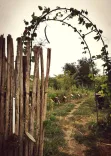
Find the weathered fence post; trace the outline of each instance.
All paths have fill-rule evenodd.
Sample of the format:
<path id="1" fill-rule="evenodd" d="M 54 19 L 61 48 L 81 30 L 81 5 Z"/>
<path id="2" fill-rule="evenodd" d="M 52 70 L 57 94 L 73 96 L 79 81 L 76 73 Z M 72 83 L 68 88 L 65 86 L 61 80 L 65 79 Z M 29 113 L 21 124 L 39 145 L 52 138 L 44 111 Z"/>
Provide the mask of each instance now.
<path id="1" fill-rule="evenodd" d="M 36 47 L 35 49 L 35 53 L 38 53 L 39 56 L 37 62 L 37 72 L 36 87 L 36 110 L 35 115 L 36 127 L 35 132 L 36 130 L 36 137 L 35 135 L 36 140 L 35 151 L 35 156 L 39 156 L 39 148 L 40 134 L 40 87 L 39 72 L 39 66 L 40 52 L 40 47 Z"/>
<path id="2" fill-rule="evenodd" d="M 19 125 L 20 125 L 19 129 L 20 141 L 19 156 L 23 156 L 23 143 L 24 129 L 24 114 L 23 99 L 23 53 L 22 42 L 21 38 L 19 38 L 17 39 L 18 43 L 18 49 L 20 57 L 20 69 L 19 70 L 20 74 L 19 77 L 20 75 L 19 81 L 20 85 L 19 83 L 20 89 L 20 95 L 19 95 L 20 97 L 19 110 L 20 108 L 19 112 L 20 116 L 19 114 Z"/>
<path id="3" fill-rule="evenodd" d="M 5 121 L 5 139 L 7 139 L 9 132 L 9 113 L 10 99 L 10 94 L 11 96 L 10 92 L 11 84 L 10 85 L 11 77 L 11 68 L 10 64 L 11 60 L 11 44 L 10 43 L 11 37 L 12 36 L 8 35 L 7 40 L 7 76 L 6 91 L 6 110 L 5 114 L 6 112 Z"/>
<path id="4" fill-rule="evenodd" d="M 45 98 L 44 107 L 44 121 L 46 118 L 47 104 L 47 94 L 48 90 L 47 92 L 48 87 L 49 73 L 50 69 L 51 55 L 51 49 L 48 48 L 47 51 L 47 61 L 46 72 L 45 85 L 45 95 L 44 100 Z"/>
<path id="5" fill-rule="evenodd" d="M 34 132 L 35 130 L 35 112 L 37 101 L 36 100 L 37 86 L 36 88 L 37 84 L 38 73 L 39 59 L 39 52 L 38 48 L 35 47 L 34 50 L 35 63 L 34 70 L 34 76 L 32 90 L 32 102 L 31 109 L 30 114 L 31 112 L 30 119 L 30 134 L 33 135 L 31 136 L 35 138 Z M 33 150 L 34 152 L 34 142 L 31 142 L 30 145 L 30 151 L 29 155 L 32 156 L 34 155 Z M 38 122 L 37 120 L 36 122 Z"/>
<path id="6" fill-rule="evenodd" d="M 0 123 L 1 127 L 0 130 L 1 134 L 0 143 L 0 152 L 2 156 L 3 154 L 3 147 L 4 133 L 5 123 L 4 118 L 5 110 L 4 106 L 5 107 L 4 103 L 5 99 L 4 100 L 4 95 L 6 91 L 5 90 L 5 82 L 6 78 L 5 73 L 6 75 L 6 70 L 5 65 L 6 67 L 5 52 L 5 40 L 3 36 L 1 36 L 0 39 Z"/>
<path id="7" fill-rule="evenodd" d="M 29 133 L 29 99 L 30 85 L 30 42 L 28 42 L 26 46 L 26 54 L 27 58 L 26 69 L 26 75 L 25 88 L 26 92 L 25 103 L 25 135 L 28 131 Z M 23 155 L 28 156 L 28 140 L 26 141 L 25 139 L 25 152 L 24 150 L 25 154 Z"/>
<path id="8" fill-rule="evenodd" d="M 41 70 L 41 79 L 40 94 L 40 134 L 39 149 L 39 156 L 43 156 L 43 145 L 44 141 L 43 128 L 44 113 L 43 111 L 44 107 L 44 64 L 43 55 L 43 51 L 41 47 L 40 50 L 40 56 Z"/>

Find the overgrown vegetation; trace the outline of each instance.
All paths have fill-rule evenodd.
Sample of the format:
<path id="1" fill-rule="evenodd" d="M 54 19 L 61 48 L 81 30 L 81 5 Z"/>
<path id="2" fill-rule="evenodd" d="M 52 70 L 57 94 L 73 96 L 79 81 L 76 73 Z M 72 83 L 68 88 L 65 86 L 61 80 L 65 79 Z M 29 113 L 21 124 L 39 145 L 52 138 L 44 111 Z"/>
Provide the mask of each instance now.
<path id="1" fill-rule="evenodd" d="M 63 138 L 65 137 L 63 131 L 63 125 L 68 126 L 66 125 L 72 123 L 73 129 L 74 129 L 72 132 L 71 137 L 77 141 L 76 145 L 80 147 L 84 145 L 87 148 L 83 151 L 86 156 L 101 156 L 101 149 L 103 153 L 107 151 L 108 155 L 110 151 L 110 147 L 106 144 L 110 144 L 111 126 L 110 124 L 107 124 L 108 119 L 107 121 L 108 108 L 104 108 L 101 110 L 99 110 L 99 121 L 97 125 L 96 118 L 96 114 L 95 101 L 94 96 L 92 91 L 87 92 L 88 97 L 84 95 L 82 98 L 74 98 L 71 103 L 62 103 L 58 105 L 59 104 L 54 103 L 54 108 L 51 112 L 50 109 L 47 114 L 47 120 L 45 124 L 46 131 L 45 136 L 45 141 L 44 156 L 50 155 L 55 156 L 59 155 L 62 156 L 69 155 L 61 151 L 60 148 L 64 149 L 67 148 L 67 143 L 65 139 Z M 81 105 L 73 112 L 72 116 L 69 117 L 69 121 L 64 121 L 64 120 L 67 116 L 75 107 L 75 105 Z M 105 143 L 104 148 L 103 147 L 103 143 Z"/>

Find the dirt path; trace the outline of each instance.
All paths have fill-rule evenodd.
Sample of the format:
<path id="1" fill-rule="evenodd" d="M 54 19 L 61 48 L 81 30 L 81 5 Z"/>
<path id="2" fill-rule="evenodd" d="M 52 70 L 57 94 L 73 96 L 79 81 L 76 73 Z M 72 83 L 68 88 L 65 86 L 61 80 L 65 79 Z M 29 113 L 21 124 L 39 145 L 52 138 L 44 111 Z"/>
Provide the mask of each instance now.
<path id="1" fill-rule="evenodd" d="M 62 129 L 64 133 L 64 138 L 66 142 L 67 146 L 64 150 L 64 148 L 60 148 L 60 152 L 61 151 L 68 154 L 68 155 L 75 156 L 84 156 L 84 155 L 83 151 L 87 148 L 83 145 L 81 145 L 76 142 L 73 136 L 75 131 L 77 131 L 77 130 L 74 126 L 74 121 L 70 119 L 72 118 L 70 117 L 74 117 L 73 113 L 76 111 L 83 102 L 83 99 L 82 102 L 78 103 L 80 102 L 77 100 L 75 101 L 74 99 L 72 102 L 75 106 L 73 110 L 70 112 L 69 113 L 67 116 L 63 117 L 60 118 L 61 126 L 62 124 Z"/>

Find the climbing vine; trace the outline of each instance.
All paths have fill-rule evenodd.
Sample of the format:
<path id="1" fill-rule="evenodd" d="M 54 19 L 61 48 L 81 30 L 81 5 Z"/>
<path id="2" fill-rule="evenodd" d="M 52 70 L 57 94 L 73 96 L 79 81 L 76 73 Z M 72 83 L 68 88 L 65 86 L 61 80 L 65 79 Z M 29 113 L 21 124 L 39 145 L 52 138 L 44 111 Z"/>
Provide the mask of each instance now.
<path id="1" fill-rule="evenodd" d="M 111 62 L 108 55 L 108 49 L 107 51 L 108 45 L 105 44 L 103 39 L 102 36 L 103 31 L 99 29 L 97 29 L 97 26 L 91 22 L 91 20 L 87 17 L 88 13 L 88 11 L 82 10 L 80 11 L 76 9 L 72 8 L 64 8 L 56 7 L 56 9 L 50 10 L 50 8 L 45 7 L 43 8 L 42 6 L 38 6 L 39 10 L 43 13 L 42 14 L 41 16 L 37 17 L 34 12 L 31 16 L 32 18 L 30 22 L 24 20 L 25 25 L 25 29 L 22 37 L 24 45 L 26 45 L 26 42 L 30 40 L 31 41 L 33 42 L 34 38 L 37 37 L 37 31 L 36 31 L 40 23 L 47 21 L 57 21 L 62 23 L 62 25 L 66 25 L 70 27 L 75 31 L 73 32 L 77 32 L 81 38 L 82 39 L 81 44 L 85 45 L 84 46 L 84 52 L 82 53 L 86 53 L 86 50 L 88 50 L 90 57 L 92 61 L 96 59 L 102 59 L 104 62 L 103 66 L 107 69 L 106 70 L 107 74 L 109 70 L 111 65 Z M 89 33 L 95 32 L 96 34 L 94 38 L 94 40 L 98 41 L 101 40 L 103 44 L 103 46 L 101 50 L 101 54 L 100 55 L 92 56 L 91 57 L 91 53 L 87 43 L 85 39 L 86 35 L 91 34 Z M 79 32 L 76 27 L 72 26 L 72 25 L 65 21 L 66 20 L 74 18 L 74 17 L 78 17 L 78 24 L 85 26 L 88 29 L 90 29 L 88 33 L 87 34 L 83 34 L 81 29 Z M 46 26 L 44 30 L 44 31 L 46 38 L 49 44 L 50 41 L 48 39 L 46 32 Z M 54 13 L 52 12 L 56 12 L 56 13 L 53 18 L 50 18 L 51 13 Z M 69 14 L 65 17 L 64 16 L 65 14 Z M 58 19 L 61 18 L 62 18 L 63 16 L 63 19 Z M 64 11 L 64 13 L 61 12 Z"/>
<path id="2" fill-rule="evenodd" d="M 74 32 L 75 32 L 79 35 L 81 39 L 81 43 L 84 47 L 84 49 L 83 53 L 84 53 L 88 52 L 90 56 L 90 60 L 92 65 L 92 72 L 93 70 L 93 61 L 98 59 L 102 59 L 104 62 L 103 66 L 105 70 L 107 77 L 109 75 L 111 67 L 111 62 L 109 58 L 109 54 L 107 48 L 108 50 L 108 45 L 106 45 L 102 37 L 103 32 L 102 30 L 97 28 L 97 27 L 88 17 L 88 11 L 86 10 L 82 10 L 80 11 L 76 9 L 72 8 L 66 8 L 56 7 L 56 8 L 52 10 L 48 7 L 46 7 L 38 6 L 38 7 L 41 12 L 41 16 L 36 16 L 34 12 L 31 16 L 32 18 L 30 22 L 24 20 L 25 25 L 25 29 L 23 33 L 22 38 L 24 46 L 24 49 L 27 47 L 25 46 L 29 40 L 32 44 L 34 40 L 37 36 L 37 31 L 39 24 L 44 22 L 53 21 L 59 22 L 63 25 L 65 25 L 72 28 Z M 99 55 L 93 56 L 92 57 L 91 52 L 88 45 L 86 41 L 86 36 L 92 33 L 93 32 L 95 32 L 94 40 L 98 41 L 97 42 L 101 40 L 102 44 L 101 52 Z M 81 31 L 83 30 L 79 30 L 75 27 L 71 25 L 68 21 L 69 20 L 74 18 L 75 16 L 78 20 L 78 24 L 83 26 L 84 27 L 88 30 L 88 33 L 85 34 Z M 105 82 L 107 85 L 107 90 L 108 90 L 110 94 L 109 96 L 111 97 L 110 83 L 108 78 L 107 82 Z M 44 32 L 47 42 L 50 43 L 46 32 L 47 26 L 46 26 L 44 30 Z M 94 80 L 94 73 L 93 71 L 92 77 Z M 52 13 L 56 13 L 53 16 L 52 18 Z M 34 60 L 31 54 L 32 61 L 34 61 Z M 104 91 L 104 88 L 103 89 Z"/>

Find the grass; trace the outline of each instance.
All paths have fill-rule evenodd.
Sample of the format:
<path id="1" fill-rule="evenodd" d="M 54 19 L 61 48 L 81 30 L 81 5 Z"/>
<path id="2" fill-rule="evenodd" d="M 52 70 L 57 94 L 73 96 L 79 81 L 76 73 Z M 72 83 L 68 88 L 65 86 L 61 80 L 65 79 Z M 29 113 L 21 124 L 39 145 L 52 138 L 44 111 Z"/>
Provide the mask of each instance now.
<path id="1" fill-rule="evenodd" d="M 56 108 L 53 113 L 54 115 L 59 116 L 65 116 L 74 108 L 74 104 L 68 103 L 66 104 L 64 104 L 59 107 L 57 105 Z"/>
<path id="2" fill-rule="evenodd" d="M 85 100 L 80 106 L 77 111 L 74 112 L 74 115 L 79 116 L 89 116 L 93 113 L 94 113 L 95 108 L 94 103 L 95 103 L 93 98 L 92 98 Z"/>
<path id="3" fill-rule="evenodd" d="M 88 148 L 84 151 L 85 156 L 101 156 L 100 151 L 100 150 L 97 145 L 97 142 L 100 141 L 105 141 L 106 139 L 108 140 L 111 136 L 111 134 L 109 135 L 110 130 L 111 132 L 111 127 L 109 132 L 107 127 L 105 131 L 106 123 L 98 124 L 97 126 L 96 119 L 96 112 L 95 105 L 94 96 L 90 95 L 85 99 L 80 99 L 82 100 L 76 102 L 76 104 L 82 103 L 81 104 L 77 109 L 77 110 L 73 112 L 73 116 L 70 117 L 70 120 L 73 124 L 75 130 L 73 132 L 71 136 L 72 137 L 81 145 L 84 145 Z M 54 110 L 47 113 L 47 119 L 44 123 L 45 129 L 45 141 L 44 152 L 44 156 L 67 156 L 69 155 L 62 152 L 61 153 L 59 149 L 60 147 L 64 148 L 67 146 L 64 139 L 64 135 L 62 130 L 61 123 L 58 119 L 58 116 L 63 116 L 63 117 L 67 116 L 72 109 L 74 109 L 74 107 L 75 105 L 71 103 L 64 103 L 66 104 L 54 105 Z M 108 112 L 107 109 L 102 109 L 104 110 L 99 111 L 99 120 L 101 119 L 105 119 Z"/>
<path id="4" fill-rule="evenodd" d="M 64 134 L 63 133 L 61 129 L 61 126 L 60 126 L 58 121 L 55 116 L 51 116 L 48 120 L 46 120 L 44 124 L 45 128 L 45 136 L 44 151 L 44 156 L 59 156 L 60 154 L 59 150 L 58 149 L 59 146 L 65 146 Z"/>
<path id="5" fill-rule="evenodd" d="M 100 150 L 97 145 L 98 142 L 101 141 L 108 139 L 108 137 L 110 138 L 108 134 L 108 129 L 105 121 L 106 115 L 108 112 L 108 110 L 103 108 L 101 111 L 99 109 L 99 122 L 97 125 L 96 118 L 96 113 L 94 97 L 92 96 L 89 97 L 91 98 L 86 99 L 74 113 L 73 112 L 74 118 L 74 127 L 76 128 L 76 132 L 73 135 L 74 139 L 80 144 L 84 144 L 84 145 L 89 148 L 85 151 L 84 150 L 85 156 L 101 156 L 100 151 Z M 111 127 L 110 130 L 111 132 Z"/>
<path id="6" fill-rule="evenodd" d="M 62 104 L 58 106 L 55 106 L 54 111 L 53 111 L 47 115 L 47 119 L 44 123 L 45 129 L 45 135 L 44 152 L 44 156 L 68 156 L 67 154 L 59 151 L 59 147 L 65 148 L 66 144 L 64 139 L 64 135 L 62 130 L 61 127 L 59 120 L 58 121 L 57 116 L 64 116 L 68 114 L 68 112 L 70 112 L 74 107 L 74 105 L 69 103 L 70 104 Z"/>

